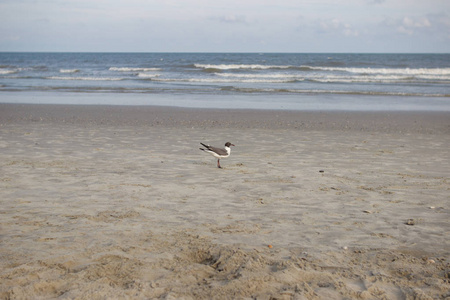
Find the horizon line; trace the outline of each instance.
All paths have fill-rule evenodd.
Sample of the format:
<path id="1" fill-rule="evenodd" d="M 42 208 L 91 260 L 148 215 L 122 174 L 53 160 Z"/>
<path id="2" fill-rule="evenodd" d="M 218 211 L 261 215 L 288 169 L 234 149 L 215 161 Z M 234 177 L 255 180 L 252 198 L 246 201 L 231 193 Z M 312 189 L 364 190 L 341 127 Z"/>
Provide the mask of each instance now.
<path id="1" fill-rule="evenodd" d="M 12 50 L 6 51 L 0 50 L 0 53 L 94 53 L 127 54 L 139 54 L 152 53 L 156 54 L 159 53 L 182 54 L 223 54 L 450 54 L 450 52 L 294 52 L 288 51 L 289 52 L 266 51 L 268 52 L 260 51 L 198 51 L 52 51 L 43 51 L 39 50 L 35 51 L 16 51 Z"/>

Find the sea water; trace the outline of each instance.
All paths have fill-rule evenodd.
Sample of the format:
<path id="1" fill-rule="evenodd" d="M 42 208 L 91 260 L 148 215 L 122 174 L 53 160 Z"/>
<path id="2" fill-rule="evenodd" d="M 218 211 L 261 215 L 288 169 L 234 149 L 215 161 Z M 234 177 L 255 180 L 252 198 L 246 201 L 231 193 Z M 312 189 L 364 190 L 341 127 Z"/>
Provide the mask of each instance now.
<path id="1" fill-rule="evenodd" d="M 310 110 L 411 110 L 450 111 L 450 54 L 353 54 L 231 53 L 0 53 L 0 102 L 7 103 L 102 104 L 109 105 L 153 105 L 212 108 L 244 108 Z"/>

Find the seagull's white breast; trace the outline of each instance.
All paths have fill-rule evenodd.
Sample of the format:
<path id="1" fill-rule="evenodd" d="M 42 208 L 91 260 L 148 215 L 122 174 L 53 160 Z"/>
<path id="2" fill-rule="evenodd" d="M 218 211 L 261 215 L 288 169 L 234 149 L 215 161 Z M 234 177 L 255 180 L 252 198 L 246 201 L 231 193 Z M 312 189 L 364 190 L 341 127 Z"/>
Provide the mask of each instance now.
<path id="1" fill-rule="evenodd" d="M 231 151 L 230 147 L 225 147 L 225 149 L 227 153 L 226 155 L 220 155 L 213 151 L 205 150 L 212 155 L 217 158 L 225 158 L 229 156 L 231 152 Z"/>

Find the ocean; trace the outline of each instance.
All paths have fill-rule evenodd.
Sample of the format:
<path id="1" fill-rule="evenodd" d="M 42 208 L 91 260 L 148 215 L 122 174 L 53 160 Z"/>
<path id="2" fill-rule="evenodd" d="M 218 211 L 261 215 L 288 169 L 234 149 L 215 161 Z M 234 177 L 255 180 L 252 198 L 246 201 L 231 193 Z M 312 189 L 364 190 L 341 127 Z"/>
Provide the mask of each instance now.
<path id="1" fill-rule="evenodd" d="M 207 108 L 241 108 L 311 110 L 353 110 L 450 111 L 450 54 L 355 54 L 219 53 L 4 53 L 0 54 L 0 102 L 5 103 L 99 104 L 112 105 L 154 105 Z"/>

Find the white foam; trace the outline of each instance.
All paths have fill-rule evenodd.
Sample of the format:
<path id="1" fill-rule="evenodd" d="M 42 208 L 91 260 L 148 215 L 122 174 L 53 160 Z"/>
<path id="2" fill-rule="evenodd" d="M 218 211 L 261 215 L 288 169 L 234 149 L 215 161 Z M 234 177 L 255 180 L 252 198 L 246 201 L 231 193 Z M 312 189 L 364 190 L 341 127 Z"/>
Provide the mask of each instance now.
<path id="1" fill-rule="evenodd" d="M 266 65 L 252 64 L 251 65 L 245 64 L 222 64 L 218 65 L 210 64 L 194 64 L 195 68 L 212 69 L 226 70 L 237 69 L 287 69 L 291 67 L 293 66 L 270 65 Z"/>
<path id="2" fill-rule="evenodd" d="M 338 72 L 345 72 L 361 74 L 387 74 L 410 75 L 450 75 L 450 68 L 368 68 L 346 67 L 326 67 L 303 65 L 299 66 L 285 65 L 271 65 L 249 64 L 193 64 L 197 68 L 224 70 L 243 69 L 258 69 L 262 70 L 271 69 L 295 69 Z"/>
<path id="3" fill-rule="evenodd" d="M 305 66 L 301 66 L 304 68 L 308 68 L 312 70 L 327 71 L 334 71 L 354 73 L 363 74 L 387 74 L 410 75 L 450 75 L 450 68 L 413 68 L 415 69 L 407 68 L 356 68 L 334 67 L 323 67 Z"/>
<path id="4" fill-rule="evenodd" d="M 154 74 L 150 73 L 140 73 L 139 72 L 138 77 L 147 79 L 156 78 L 160 76 L 160 74 L 152 73 Z"/>
<path id="5" fill-rule="evenodd" d="M 17 73 L 19 71 L 16 69 L 0 69 L 0 75 L 4 75 Z"/>
<path id="6" fill-rule="evenodd" d="M 72 77 L 56 76 L 52 76 L 50 77 L 46 77 L 46 79 L 59 80 L 71 80 L 90 81 L 118 81 L 124 79 L 122 78 L 117 78 L 99 77 Z"/>
<path id="7" fill-rule="evenodd" d="M 110 71 L 127 72 L 144 72 L 155 71 L 159 71 L 162 69 L 158 68 L 144 68 L 126 67 L 110 67 L 109 69 Z"/>
<path id="8" fill-rule="evenodd" d="M 60 69 L 60 73 L 76 73 L 80 71 L 77 69 Z"/>
<path id="9" fill-rule="evenodd" d="M 317 73 L 313 73 L 308 73 L 286 74 L 281 73 L 263 74 L 250 74 L 228 73 L 215 73 L 213 74 L 219 77 L 231 78 L 258 79 L 274 79 L 292 81 L 312 80 L 319 82 L 338 82 L 342 83 L 363 82 L 378 82 L 383 83 L 420 81 L 422 79 L 441 81 L 445 84 L 450 78 L 449 76 L 427 75 L 419 75 L 397 74 L 379 74 L 375 73 L 371 74 L 340 75 Z"/>
<path id="10" fill-rule="evenodd" d="M 334 83 L 332 82 L 338 83 L 367 82 L 367 83 L 372 82 L 386 83 L 403 82 L 407 82 L 416 80 L 412 77 L 407 76 L 389 75 L 373 75 L 351 76 L 328 75 L 324 76 L 317 75 L 315 76 L 311 76 L 307 78 L 317 82 Z"/>
<path id="11" fill-rule="evenodd" d="M 223 73 L 215 73 L 213 74 L 221 77 L 234 78 L 273 78 L 277 79 L 284 78 L 282 79 L 291 78 L 300 78 L 300 75 L 290 74 L 275 73 L 271 74 L 243 74 Z"/>
<path id="12" fill-rule="evenodd" d="M 157 81 L 166 82 L 181 82 L 204 83 L 286 83 L 294 81 L 291 79 L 281 79 L 277 80 L 273 79 L 224 79 L 202 78 L 195 78 L 179 79 L 171 78 L 173 79 L 160 78 L 156 78 L 153 80 Z"/>

